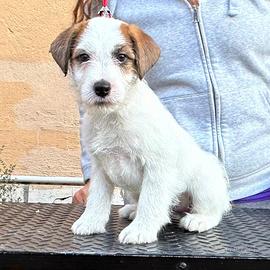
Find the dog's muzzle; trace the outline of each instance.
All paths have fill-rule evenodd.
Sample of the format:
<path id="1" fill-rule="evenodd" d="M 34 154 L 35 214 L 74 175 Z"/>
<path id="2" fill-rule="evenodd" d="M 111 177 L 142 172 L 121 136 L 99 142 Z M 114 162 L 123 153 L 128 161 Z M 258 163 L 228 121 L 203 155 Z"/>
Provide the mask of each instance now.
<path id="1" fill-rule="evenodd" d="M 109 82 L 102 79 L 102 80 L 96 82 L 93 87 L 96 94 L 98 96 L 103 98 L 107 96 L 110 92 L 111 88 L 111 84 Z"/>

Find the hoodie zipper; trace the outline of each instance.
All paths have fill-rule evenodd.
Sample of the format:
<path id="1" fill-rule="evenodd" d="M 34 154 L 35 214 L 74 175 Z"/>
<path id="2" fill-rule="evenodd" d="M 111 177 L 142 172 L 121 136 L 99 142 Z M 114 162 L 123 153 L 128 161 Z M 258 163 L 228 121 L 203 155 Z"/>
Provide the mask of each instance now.
<path id="1" fill-rule="evenodd" d="M 218 99 L 218 94 L 216 88 L 215 90 L 215 85 L 213 75 L 209 68 L 208 53 L 207 47 L 202 30 L 203 25 L 202 27 L 200 20 L 199 13 L 199 5 L 192 5 L 190 4 L 192 8 L 193 12 L 193 20 L 197 27 L 198 31 L 198 35 L 200 42 L 201 43 L 205 61 L 206 61 L 206 71 L 209 79 L 210 89 L 212 95 L 213 105 L 213 123 L 215 128 L 215 132 L 213 132 L 213 137 L 215 138 L 216 142 L 214 146 L 214 151 L 217 156 L 223 161 L 224 161 L 224 151 L 222 151 L 223 148 L 221 143 L 220 134 L 220 126 L 218 122 L 219 113 L 217 101 Z"/>
<path id="2" fill-rule="evenodd" d="M 194 23 L 199 23 L 198 10 L 198 6 L 196 5 L 192 5 L 192 7 L 194 14 L 193 12 L 194 16 L 193 14 Z"/>

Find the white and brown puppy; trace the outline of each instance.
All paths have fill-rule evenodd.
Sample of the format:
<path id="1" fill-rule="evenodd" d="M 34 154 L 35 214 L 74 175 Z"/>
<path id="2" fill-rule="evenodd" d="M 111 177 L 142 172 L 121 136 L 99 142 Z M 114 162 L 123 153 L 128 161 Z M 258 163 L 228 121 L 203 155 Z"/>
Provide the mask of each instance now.
<path id="1" fill-rule="evenodd" d="M 131 193 L 138 204 L 124 206 L 119 212 L 122 217 L 134 217 L 133 221 L 119 234 L 119 241 L 123 243 L 147 243 L 157 240 L 157 235 L 161 228 L 170 221 L 170 209 L 177 202 L 177 198 L 184 192 L 191 194 L 193 205 L 192 211 L 180 220 L 180 226 L 190 231 L 205 231 L 217 225 L 220 221 L 224 213 L 230 209 L 225 173 L 217 158 L 201 149 L 187 132 L 180 127 L 172 116 L 164 107 L 156 95 L 142 79 L 147 71 L 155 64 L 159 57 L 160 51 L 158 47 L 150 37 L 134 25 L 130 25 L 119 20 L 106 18 L 95 18 L 85 22 L 76 24 L 59 35 L 52 44 L 51 51 L 54 58 L 65 74 L 70 70 L 71 75 L 79 94 L 79 103 L 84 106 L 86 112 L 82 125 L 83 137 L 90 149 L 92 165 L 92 182 L 85 211 L 79 219 L 72 225 L 72 230 L 75 234 L 86 235 L 105 232 L 105 227 L 109 217 L 113 190 L 116 185 Z"/>

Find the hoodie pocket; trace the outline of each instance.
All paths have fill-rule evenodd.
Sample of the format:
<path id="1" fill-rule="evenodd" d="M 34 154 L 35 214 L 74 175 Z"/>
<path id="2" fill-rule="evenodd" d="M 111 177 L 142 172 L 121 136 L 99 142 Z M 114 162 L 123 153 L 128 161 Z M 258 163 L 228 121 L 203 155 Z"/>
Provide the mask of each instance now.
<path id="1" fill-rule="evenodd" d="M 269 93 L 269 89 L 254 89 L 254 85 L 253 88 L 237 90 L 227 93 L 222 96 L 222 108 L 221 123 L 225 154 L 225 164 L 229 175 L 232 180 L 239 178 L 244 178 L 270 166 L 270 116 Z"/>
<path id="2" fill-rule="evenodd" d="M 253 11 L 257 10 L 258 11 L 261 13 L 268 13 L 269 15 L 270 9 L 270 1 L 268 0 L 228 0 L 228 15 L 232 17 L 236 16 L 247 10 L 251 7 L 253 7 Z"/>
<path id="3" fill-rule="evenodd" d="M 213 136 L 212 121 L 208 97 L 207 95 L 202 94 L 200 95 L 196 95 L 181 97 L 183 96 L 174 96 L 166 98 L 162 98 L 161 101 L 167 108 L 174 117 L 180 126 L 186 130 L 204 150 L 211 152 L 215 152 L 216 147 L 215 136 Z"/>

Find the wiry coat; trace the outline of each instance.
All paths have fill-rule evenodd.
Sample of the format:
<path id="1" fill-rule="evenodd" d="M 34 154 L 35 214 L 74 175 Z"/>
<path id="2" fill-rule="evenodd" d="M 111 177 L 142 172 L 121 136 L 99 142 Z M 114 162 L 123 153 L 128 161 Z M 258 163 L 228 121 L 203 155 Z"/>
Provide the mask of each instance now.
<path id="1" fill-rule="evenodd" d="M 193 207 L 191 212 L 181 219 L 180 225 L 191 231 L 205 231 L 217 225 L 226 211 L 230 209 L 227 187 L 226 175 L 222 166 L 214 155 L 203 151 L 186 131 L 180 127 L 172 116 L 165 108 L 147 84 L 142 79 L 146 73 L 159 58 L 159 49 L 151 38 L 134 25 L 130 25 L 118 20 L 103 18 L 94 18 L 83 24 L 74 26 L 78 34 L 66 36 L 70 40 L 71 36 L 73 41 L 67 42 L 61 34 L 52 45 L 51 52 L 62 69 L 70 62 L 70 69 L 74 82 L 79 94 L 79 102 L 85 107 L 86 113 L 83 123 L 83 138 L 89 147 L 92 164 L 92 183 L 86 208 L 82 216 L 73 224 L 72 229 L 75 234 L 90 234 L 104 232 L 109 216 L 112 192 L 115 186 L 121 187 L 129 192 L 137 203 L 125 206 L 119 211 L 122 217 L 134 218 L 133 222 L 120 233 L 119 240 L 124 243 L 145 243 L 155 241 L 160 228 L 170 221 L 170 209 L 175 204 L 182 193 L 187 192 L 192 196 Z M 95 91 L 95 83 L 106 80 L 110 85 L 110 93 L 104 97 L 98 96 Z M 63 53 L 71 56 L 64 60 Z M 70 44 L 70 48 L 66 48 L 66 44 Z"/>

